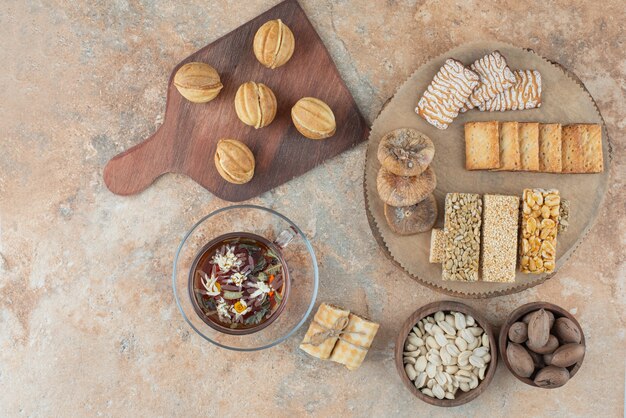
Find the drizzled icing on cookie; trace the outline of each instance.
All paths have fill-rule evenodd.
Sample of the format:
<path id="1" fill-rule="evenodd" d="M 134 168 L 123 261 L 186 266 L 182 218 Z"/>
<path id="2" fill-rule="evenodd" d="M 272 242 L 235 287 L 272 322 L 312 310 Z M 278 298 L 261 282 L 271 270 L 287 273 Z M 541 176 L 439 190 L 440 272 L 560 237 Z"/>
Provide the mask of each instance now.
<path id="1" fill-rule="evenodd" d="M 493 98 L 511 87 L 515 84 L 516 80 L 515 76 L 508 66 L 505 58 L 497 51 L 495 51 L 483 57 L 473 63 L 470 68 L 478 74 L 479 74 L 481 83 L 476 88 L 469 98 L 469 102 L 473 107 Z"/>
<path id="2" fill-rule="evenodd" d="M 515 86 L 499 94 L 494 98 L 476 106 L 482 111 L 494 111 L 521 110 L 537 108 L 541 106 L 541 93 L 542 87 L 541 76 L 539 72 L 535 70 L 516 70 L 514 73 L 516 80 Z"/>
<path id="3" fill-rule="evenodd" d="M 416 112 L 431 124 L 439 129 L 446 129 L 458 114 L 461 108 L 479 82 L 479 76 L 474 72 L 465 67 L 461 62 L 449 58 L 437 73 L 419 101 Z"/>

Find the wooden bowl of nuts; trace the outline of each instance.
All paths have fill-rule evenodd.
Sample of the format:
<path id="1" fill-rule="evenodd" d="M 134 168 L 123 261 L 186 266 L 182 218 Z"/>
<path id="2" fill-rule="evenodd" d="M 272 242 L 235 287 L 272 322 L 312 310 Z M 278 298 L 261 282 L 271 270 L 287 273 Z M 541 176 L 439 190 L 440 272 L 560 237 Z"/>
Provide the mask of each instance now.
<path id="1" fill-rule="evenodd" d="M 497 366 L 496 338 L 492 327 L 482 316 L 469 306 L 458 302 L 442 301 L 429 304 L 418 309 L 404 323 L 396 340 L 395 357 L 396 368 L 405 386 L 417 397 L 425 402 L 436 406 L 451 407 L 464 404 L 474 399 L 484 391 L 491 381 Z"/>
<path id="2" fill-rule="evenodd" d="M 562 386 L 574 376 L 582 365 L 585 353 L 585 338 L 579 323 L 569 312 L 558 306 L 545 302 L 535 302 L 523 305 L 510 314 L 501 329 L 499 339 L 499 348 L 500 354 L 507 368 L 521 381 L 532 386 L 550 389 Z"/>

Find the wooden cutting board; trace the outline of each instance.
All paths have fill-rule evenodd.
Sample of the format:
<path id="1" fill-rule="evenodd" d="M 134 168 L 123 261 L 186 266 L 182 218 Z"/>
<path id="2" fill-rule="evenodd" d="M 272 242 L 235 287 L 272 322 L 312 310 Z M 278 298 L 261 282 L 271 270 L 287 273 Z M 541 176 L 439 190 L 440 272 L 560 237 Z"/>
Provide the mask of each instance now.
<path id="1" fill-rule="evenodd" d="M 555 275 L 580 245 L 595 222 L 608 189 L 612 147 L 603 119 L 593 99 L 580 81 L 562 67 L 529 50 L 494 41 L 478 41 L 459 46 L 428 61 L 415 71 L 400 87 L 373 123 L 367 150 L 364 181 L 366 209 L 373 235 L 385 253 L 419 283 L 455 297 L 485 298 L 515 293 L 542 283 Z M 384 214 L 384 206 L 376 191 L 376 177 L 381 165 L 377 158 L 377 150 L 381 137 L 395 128 L 416 128 L 432 139 L 435 147 L 435 155 L 431 166 L 437 176 L 437 186 L 434 192 L 439 211 L 436 227 L 442 228 L 444 221 L 444 200 L 447 193 L 456 192 L 521 196 L 524 188 L 558 189 L 562 198 L 570 201 L 569 226 L 566 232 L 559 232 L 557 240 L 556 268 L 554 272 L 535 275 L 517 273 L 515 283 L 502 283 L 447 281 L 441 279 L 441 264 L 429 263 L 431 232 L 407 236 L 396 235 L 388 226 Z M 465 169 L 464 123 L 489 120 L 572 124 L 570 123 L 595 123 L 603 125 L 603 138 L 604 172 L 595 174 L 557 174 L 479 170 L 470 172 Z M 472 110 L 458 116 L 446 130 L 438 130 L 416 114 L 413 109 L 435 74 L 449 56 L 468 64 L 495 50 L 499 50 L 506 58 L 511 69 L 536 69 L 542 74 L 542 105 L 538 109 L 502 112 L 482 112 Z"/>
<path id="2" fill-rule="evenodd" d="M 243 201 L 256 196 L 305 173 L 324 161 L 367 139 L 369 129 L 323 43 L 296 0 L 288 0 L 283 2 L 186 58 L 174 68 L 169 80 L 164 123 L 152 136 L 110 160 L 104 170 L 104 179 L 108 188 L 116 194 L 129 195 L 141 192 L 163 174 L 172 172 L 185 174 L 220 198 L 230 201 Z M 237 117 L 234 106 L 234 97 L 239 86 L 246 81 L 262 82 L 274 90 L 278 103 L 277 116 L 270 126 L 256 130 L 242 123 Z M 279 18 L 295 33 L 295 52 L 287 64 L 275 70 L 267 69 L 256 60 L 252 46 L 256 30 L 267 21 Z M 181 65 L 193 61 L 206 62 L 219 72 L 224 87 L 217 98 L 206 104 L 190 103 L 179 94 L 173 83 L 173 77 Z M 290 109 L 299 99 L 308 96 L 316 97 L 327 103 L 335 114 L 338 129 L 333 137 L 322 141 L 311 140 L 304 137 L 293 126 L 290 116 Z M 222 138 L 240 139 L 252 150 L 256 159 L 255 176 L 248 184 L 234 185 L 222 179 L 216 170 L 213 159 L 217 142 Z"/>

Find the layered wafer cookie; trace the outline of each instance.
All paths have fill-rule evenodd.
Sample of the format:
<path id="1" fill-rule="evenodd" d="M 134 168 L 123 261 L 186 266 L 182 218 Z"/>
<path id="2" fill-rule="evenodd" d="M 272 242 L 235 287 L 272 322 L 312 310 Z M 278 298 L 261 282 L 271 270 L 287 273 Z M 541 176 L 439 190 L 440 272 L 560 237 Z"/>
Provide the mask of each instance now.
<path id="1" fill-rule="evenodd" d="M 539 171 L 539 123 L 520 123 L 519 126 L 520 153 L 521 161 L 521 165 L 520 169 L 524 171 Z"/>
<path id="2" fill-rule="evenodd" d="M 530 189 L 525 189 L 523 193 L 522 215 L 520 253 L 520 272 L 534 274 L 549 273 L 555 270 L 558 227 L 558 222 L 560 211 L 560 196 L 558 190 Z"/>
<path id="3" fill-rule="evenodd" d="M 466 170 L 496 169 L 500 167 L 499 134 L 499 125 L 497 121 L 491 121 L 487 122 L 469 122 L 464 125 L 465 131 L 466 161 Z"/>
<path id="4" fill-rule="evenodd" d="M 561 143 L 561 132 L 562 128 L 560 124 L 539 124 L 539 168 L 541 172 L 560 173 L 562 168 L 561 161 L 562 156 Z"/>
<path id="5" fill-rule="evenodd" d="M 481 264 L 482 280 L 488 282 L 515 282 L 517 255 L 517 240 L 520 199 L 516 196 L 492 195 L 484 195 L 483 200 L 482 260 Z"/>
<path id="6" fill-rule="evenodd" d="M 342 336 L 337 342 L 330 357 L 330 360 L 344 365 L 350 370 L 356 370 L 362 363 L 370 347 L 379 328 L 379 324 L 373 322 L 352 313 L 350 313 L 348 325 L 344 328 Z"/>
<path id="7" fill-rule="evenodd" d="M 445 219 L 444 223 L 446 243 L 444 258 L 442 265 L 442 279 L 453 281 L 477 281 L 478 277 L 481 236 L 482 210 L 482 201 L 479 194 L 447 193 L 445 201 Z"/>
<path id="8" fill-rule="evenodd" d="M 603 171 L 602 131 L 601 125 L 595 124 L 582 124 L 581 127 L 583 155 L 583 171 L 586 173 L 598 173 Z"/>
<path id="9" fill-rule="evenodd" d="M 445 250 L 445 234 L 443 230 L 436 228 L 431 229 L 431 238 L 429 260 L 430 263 L 442 263 L 444 258 Z"/>
<path id="10" fill-rule="evenodd" d="M 500 165 L 499 171 L 500 170 L 516 171 L 521 169 L 521 165 L 519 130 L 519 122 L 500 122 L 499 137 Z"/>
<path id="11" fill-rule="evenodd" d="M 461 62 L 449 58 L 437 73 L 420 99 L 416 108 L 416 112 L 428 122 L 439 129 L 446 129 L 458 114 L 461 108 L 479 82 L 479 76 L 474 72 L 465 67 Z"/>
<path id="12" fill-rule="evenodd" d="M 507 64 L 505 57 L 501 55 L 499 51 L 495 51 L 475 61 L 469 68 L 480 76 L 480 83 L 474 90 L 466 102 L 464 108 L 469 109 L 473 108 L 485 102 L 494 98 L 499 94 L 514 86 L 516 82 L 516 77 Z"/>
<path id="13" fill-rule="evenodd" d="M 537 108 L 541 106 L 541 95 L 542 85 L 541 76 L 539 72 L 535 70 L 516 70 L 514 73 L 516 80 L 515 85 L 491 99 L 477 105 L 477 108 L 482 111 L 496 111 L 521 110 Z"/>
<path id="14" fill-rule="evenodd" d="M 583 145 L 582 141 L 583 135 L 583 130 L 582 125 L 567 125 L 562 127 L 562 173 L 584 173 L 584 164 Z"/>
<path id="15" fill-rule="evenodd" d="M 328 359 L 332 352 L 338 339 L 337 335 L 326 338 L 320 338 L 329 330 L 343 331 L 336 329 L 337 324 L 345 320 L 349 317 L 350 312 L 329 304 L 323 303 L 320 306 L 314 317 L 300 346 L 300 349 L 315 357 L 322 359 Z"/>

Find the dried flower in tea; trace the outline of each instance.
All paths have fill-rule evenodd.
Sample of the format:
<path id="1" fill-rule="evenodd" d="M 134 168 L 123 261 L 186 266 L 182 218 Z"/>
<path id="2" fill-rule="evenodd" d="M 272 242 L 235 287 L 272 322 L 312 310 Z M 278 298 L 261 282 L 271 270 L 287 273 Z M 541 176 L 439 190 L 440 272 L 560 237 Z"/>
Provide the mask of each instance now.
<path id="1" fill-rule="evenodd" d="M 197 302 L 204 315 L 210 319 L 232 328 L 244 328 L 258 325 L 271 317 L 281 303 L 284 289 L 284 267 L 278 255 L 263 243 L 252 239 L 240 237 L 218 243 L 207 250 L 198 265 L 194 287 Z"/>

